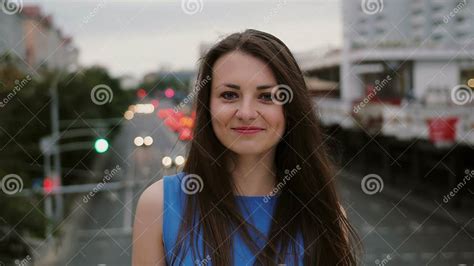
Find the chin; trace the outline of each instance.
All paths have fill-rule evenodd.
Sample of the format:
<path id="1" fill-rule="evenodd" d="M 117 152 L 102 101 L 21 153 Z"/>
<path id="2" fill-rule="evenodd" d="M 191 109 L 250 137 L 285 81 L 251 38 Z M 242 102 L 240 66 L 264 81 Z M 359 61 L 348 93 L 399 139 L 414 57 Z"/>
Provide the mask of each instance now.
<path id="1" fill-rule="evenodd" d="M 265 152 L 269 150 L 267 149 L 260 144 L 253 144 L 247 143 L 249 144 L 244 144 L 236 142 L 230 148 L 230 150 L 239 155 L 253 155 L 265 153 Z"/>

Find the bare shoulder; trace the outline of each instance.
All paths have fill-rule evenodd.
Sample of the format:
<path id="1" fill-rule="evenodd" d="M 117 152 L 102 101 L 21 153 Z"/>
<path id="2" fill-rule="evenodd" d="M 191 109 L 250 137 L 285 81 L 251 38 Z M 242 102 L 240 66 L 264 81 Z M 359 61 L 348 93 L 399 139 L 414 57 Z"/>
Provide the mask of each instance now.
<path id="1" fill-rule="evenodd" d="M 162 224 L 162 219 L 164 199 L 164 183 L 162 179 L 154 183 L 144 190 L 140 197 L 138 201 L 136 213 L 135 222 L 146 224 L 149 226 L 154 225 L 158 226 L 158 225 Z M 161 232 L 161 225 L 159 228 Z"/>
<path id="2" fill-rule="evenodd" d="M 162 178 L 154 183 L 144 190 L 139 199 L 137 208 L 140 207 L 148 208 L 149 207 L 156 209 L 157 207 L 161 207 L 162 209 L 164 198 L 163 200 L 164 194 L 164 182 Z M 157 206 L 157 205 L 161 205 L 162 206 Z"/>
<path id="3" fill-rule="evenodd" d="M 164 187 L 163 178 L 148 187 L 141 195 L 138 202 L 135 215 L 135 219 L 133 229 L 133 265 L 165 265 L 164 246 L 162 236 L 163 215 L 164 193 Z"/>

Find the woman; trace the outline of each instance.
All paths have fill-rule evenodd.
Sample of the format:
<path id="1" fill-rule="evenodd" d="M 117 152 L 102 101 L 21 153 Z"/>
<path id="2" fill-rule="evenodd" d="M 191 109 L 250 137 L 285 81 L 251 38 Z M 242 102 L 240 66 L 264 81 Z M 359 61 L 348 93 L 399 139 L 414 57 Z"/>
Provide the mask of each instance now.
<path id="1" fill-rule="evenodd" d="M 324 139 L 300 69 L 290 51 L 281 40 L 265 32 L 249 29 L 242 33 L 234 33 L 213 46 L 201 60 L 197 83 L 196 121 L 188 158 L 182 172 L 164 178 L 147 188 L 141 196 L 137 207 L 133 236 L 133 265 L 331 265 L 357 265 L 356 242 L 357 236 L 350 225 L 340 204 L 334 186 L 335 170 L 324 146 Z"/>

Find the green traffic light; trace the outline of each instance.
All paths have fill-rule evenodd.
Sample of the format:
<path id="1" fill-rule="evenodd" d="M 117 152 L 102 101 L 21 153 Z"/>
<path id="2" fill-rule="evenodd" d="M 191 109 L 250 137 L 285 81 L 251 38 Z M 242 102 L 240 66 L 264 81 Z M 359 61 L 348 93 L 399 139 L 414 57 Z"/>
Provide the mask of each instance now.
<path id="1" fill-rule="evenodd" d="M 97 139 L 94 144 L 94 148 L 97 153 L 103 153 L 107 151 L 109 147 L 109 144 L 107 140 L 102 138 L 98 139 Z"/>

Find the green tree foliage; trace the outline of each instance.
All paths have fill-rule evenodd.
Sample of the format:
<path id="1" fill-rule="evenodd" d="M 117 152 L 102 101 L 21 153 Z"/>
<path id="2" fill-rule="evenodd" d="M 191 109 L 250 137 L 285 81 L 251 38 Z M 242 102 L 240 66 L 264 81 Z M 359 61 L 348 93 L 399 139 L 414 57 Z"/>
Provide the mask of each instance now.
<path id="1" fill-rule="evenodd" d="M 39 146 L 40 139 L 51 134 L 51 120 L 50 113 L 51 103 L 50 88 L 56 73 L 42 73 L 38 76 L 23 70 L 15 64 L 14 60 L 1 57 L 0 66 L 0 179 L 8 174 L 15 174 L 21 177 L 23 184 L 23 188 L 31 188 L 34 179 L 43 178 L 43 160 Z M 122 91 L 119 81 L 108 74 L 107 70 L 99 67 L 92 67 L 62 76 L 58 85 L 59 109 L 59 119 L 66 122 L 61 123 L 61 131 L 76 127 L 89 127 L 83 120 L 90 119 L 104 119 L 122 117 L 123 113 L 135 99 L 134 91 Z M 8 195 L 0 191 L 1 210 L 0 215 L 0 227 L 12 229 L 20 235 L 27 234 L 38 237 L 43 237 L 47 220 L 42 212 L 43 206 L 43 195 L 28 198 Z M 75 152 L 69 152 L 61 158 L 63 169 L 63 184 L 79 183 L 88 177 L 83 175 L 85 168 L 92 168 L 92 163 L 98 155 L 88 149 Z M 113 95 L 112 101 L 102 105 L 95 104 L 91 98 L 91 90 L 98 84 L 106 85 L 112 89 Z M 112 138 L 118 127 L 114 129 L 110 128 L 103 137 Z M 93 149 L 93 135 L 87 139 L 92 143 L 89 149 Z"/>

